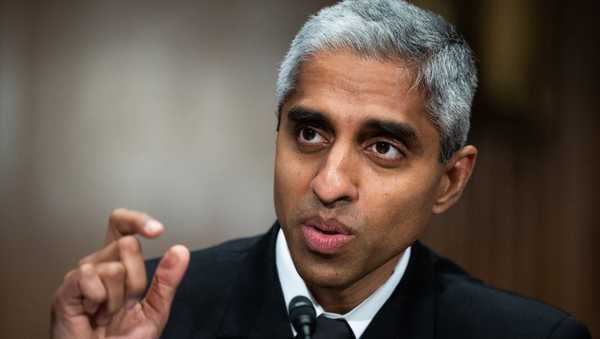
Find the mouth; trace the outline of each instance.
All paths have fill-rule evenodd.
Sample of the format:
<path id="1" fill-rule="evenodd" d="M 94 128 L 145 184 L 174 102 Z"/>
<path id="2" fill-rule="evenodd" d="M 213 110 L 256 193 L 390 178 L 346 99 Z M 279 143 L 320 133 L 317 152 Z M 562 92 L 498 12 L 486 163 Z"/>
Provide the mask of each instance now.
<path id="1" fill-rule="evenodd" d="M 330 219 L 324 220 L 318 217 L 308 219 L 301 224 L 302 232 L 304 237 L 305 243 L 310 250 L 322 254 L 334 254 L 339 251 L 355 237 L 347 226 L 335 219 Z"/>

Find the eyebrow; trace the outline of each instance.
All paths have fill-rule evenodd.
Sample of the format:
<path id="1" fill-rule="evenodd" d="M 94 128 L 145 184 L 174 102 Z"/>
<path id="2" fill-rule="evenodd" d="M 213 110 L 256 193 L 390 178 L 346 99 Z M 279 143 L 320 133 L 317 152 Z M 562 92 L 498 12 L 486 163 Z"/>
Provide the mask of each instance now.
<path id="1" fill-rule="evenodd" d="M 422 151 L 423 147 L 415 128 L 406 123 L 387 120 L 375 119 L 368 119 L 362 124 L 359 139 L 374 134 L 384 135 L 399 141 L 405 145 L 410 150 L 417 153 Z M 324 113 L 306 108 L 302 107 L 293 107 L 286 113 L 289 120 L 297 124 L 314 124 L 332 131 L 334 130 L 333 125 Z"/>
<path id="2" fill-rule="evenodd" d="M 405 146 L 414 151 L 418 151 L 422 150 L 422 145 L 417 134 L 415 129 L 411 126 L 405 123 L 393 121 L 374 119 L 369 119 L 364 124 L 362 130 L 366 130 L 373 133 L 386 135 L 403 143 Z"/>
<path id="3" fill-rule="evenodd" d="M 329 120 L 324 113 L 300 107 L 294 107 L 289 110 L 287 115 L 288 119 L 293 122 L 297 124 L 307 123 L 314 124 L 321 126 L 326 129 L 333 130 L 332 124 Z"/>

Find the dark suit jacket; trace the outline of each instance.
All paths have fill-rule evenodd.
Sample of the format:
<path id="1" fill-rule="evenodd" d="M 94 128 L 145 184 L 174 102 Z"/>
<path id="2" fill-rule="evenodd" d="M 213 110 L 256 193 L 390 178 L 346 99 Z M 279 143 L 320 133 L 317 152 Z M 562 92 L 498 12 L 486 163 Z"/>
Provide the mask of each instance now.
<path id="1" fill-rule="evenodd" d="M 472 278 L 460 268 L 448 260 L 435 254 L 417 241 L 413 247 L 411 257 L 405 274 L 397 288 L 375 317 L 361 338 L 371 339 L 398 338 L 460 338 L 590 338 L 589 332 L 584 326 L 568 314 L 539 302 L 489 287 Z M 261 236 L 230 241 L 215 247 L 193 252 L 191 256 L 190 266 L 177 292 L 172 308 L 170 317 L 162 337 L 171 339 L 258 338 L 292 339 L 292 334 L 276 269 L 275 258 L 275 241 L 279 225 L 275 224 L 267 234 Z M 157 260 L 147 262 L 149 276 L 153 274 L 157 264 Z"/>

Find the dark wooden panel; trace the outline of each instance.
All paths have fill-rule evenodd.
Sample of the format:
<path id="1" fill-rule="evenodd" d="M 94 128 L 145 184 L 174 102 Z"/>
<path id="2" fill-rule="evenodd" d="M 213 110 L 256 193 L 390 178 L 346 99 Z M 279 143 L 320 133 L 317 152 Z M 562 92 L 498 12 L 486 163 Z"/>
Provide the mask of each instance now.
<path id="1" fill-rule="evenodd" d="M 597 108 L 598 42 L 597 34 L 592 33 L 597 5 L 590 3 L 569 3 L 554 1 L 528 1 L 536 16 L 523 28 L 532 31 L 522 33 L 535 38 L 533 49 L 529 46 L 528 60 L 518 62 L 529 66 L 526 77 L 513 77 L 522 83 L 510 87 L 527 93 L 515 95 L 515 100 L 507 100 L 506 89 L 486 78 L 494 67 L 484 58 L 480 58 L 482 85 L 475 104 L 471 141 L 479 147 L 481 154 L 472 182 L 459 205 L 445 215 L 436 218 L 425 238 L 428 243 L 465 266 L 470 272 L 491 284 L 537 298 L 572 312 L 588 324 L 593 334 L 600 333 L 600 295 L 597 288 L 600 284 L 599 246 L 600 234 L 597 215 L 600 162 L 596 154 L 600 143 L 600 116 Z M 495 13 L 483 9 L 494 1 L 465 1 L 452 3 L 464 10 L 457 22 L 466 33 L 479 56 L 489 55 L 490 37 L 479 32 L 477 23 L 495 21 L 487 17 Z M 515 39 L 513 48 L 523 48 L 517 44 L 526 40 Z M 504 6 L 514 5 L 515 1 L 507 1 Z"/>

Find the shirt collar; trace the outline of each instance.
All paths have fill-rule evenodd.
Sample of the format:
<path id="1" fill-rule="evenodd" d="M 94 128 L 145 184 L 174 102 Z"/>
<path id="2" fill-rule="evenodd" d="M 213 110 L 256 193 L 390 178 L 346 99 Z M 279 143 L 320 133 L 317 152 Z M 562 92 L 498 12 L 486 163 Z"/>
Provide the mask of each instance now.
<path id="1" fill-rule="evenodd" d="M 344 318 L 350 326 L 356 338 L 361 336 L 376 314 L 393 292 L 403 276 L 408 264 L 410 256 L 411 248 L 409 247 L 405 250 L 397 264 L 394 271 L 387 281 L 360 304 L 346 314 L 340 314 L 325 312 L 322 307 L 315 300 L 301 277 L 297 271 L 291 257 L 285 236 L 281 228 L 278 232 L 276 243 L 276 267 L 284 298 L 286 307 L 290 302 L 292 298 L 298 295 L 302 295 L 308 297 L 314 304 L 317 316 L 323 314 L 330 318 Z M 292 326 L 293 335 L 297 335 Z"/>

